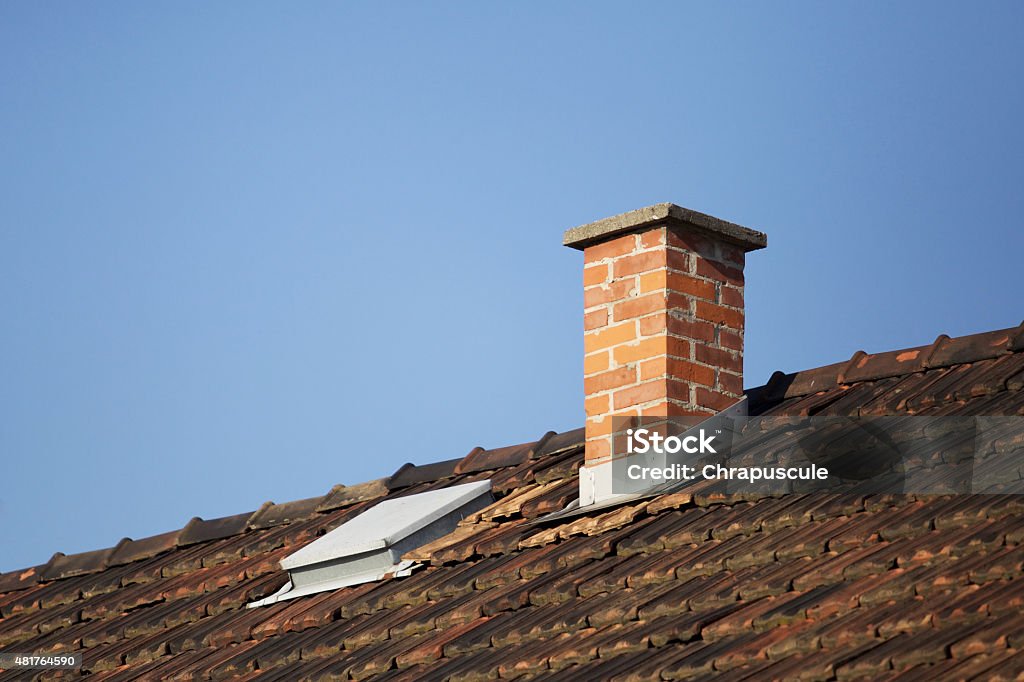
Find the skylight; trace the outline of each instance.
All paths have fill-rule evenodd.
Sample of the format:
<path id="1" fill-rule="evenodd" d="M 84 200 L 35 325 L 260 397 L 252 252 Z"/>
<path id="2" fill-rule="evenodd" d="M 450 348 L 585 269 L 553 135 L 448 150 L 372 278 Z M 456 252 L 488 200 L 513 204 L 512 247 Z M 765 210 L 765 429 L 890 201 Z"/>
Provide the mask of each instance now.
<path id="1" fill-rule="evenodd" d="M 270 604 L 282 600 L 382 579 L 387 575 L 407 575 L 413 566 L 412 561 L 402 561 L 402 555 L 453 531 L 462 518 L 492 503 L 491 482 L 484 480 L 383 501 L 282 560 L 280 565 L 289 572 L 290 581 L 276 594 L 248 605 L 252 607 Z"/>

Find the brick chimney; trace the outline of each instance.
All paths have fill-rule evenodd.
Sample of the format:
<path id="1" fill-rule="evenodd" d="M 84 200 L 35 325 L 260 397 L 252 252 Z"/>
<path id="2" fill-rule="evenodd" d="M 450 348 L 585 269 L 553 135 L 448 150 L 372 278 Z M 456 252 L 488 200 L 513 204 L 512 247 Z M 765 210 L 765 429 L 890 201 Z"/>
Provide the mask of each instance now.
<path id="1" fill-rule="evenodd" d="M 586 424 L 586 463 L 590 468 L 611 456 L 611 416 L 665 416 L 712 415 L 735 404 L 743 395 L 744 267 L 745 252 L 766 247 L 766 234 L 666 202 L 571 229 L 564 234 L 564 245 L 584 251 L 584 381 Z"/>

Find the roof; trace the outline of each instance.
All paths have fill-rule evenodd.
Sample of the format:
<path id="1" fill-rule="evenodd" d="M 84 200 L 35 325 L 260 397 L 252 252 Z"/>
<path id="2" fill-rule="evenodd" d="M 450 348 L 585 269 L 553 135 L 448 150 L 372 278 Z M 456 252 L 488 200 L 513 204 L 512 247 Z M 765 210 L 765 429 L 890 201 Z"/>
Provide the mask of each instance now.
<path id="1" fill-rule="evenodd" d="M 545 524 L 536 520 L 575 499 L 584 430 L 542 435 L 535 442 L 488 450 L 476 448 L 464 457 L 423 466 L 405 465 L 388 478 L 349 487 L 336 486 L 323 495 L 216 520 L 194 519 L 179 530 L 83 554 L 54 557 L 44 565 L 0 575 L 0 650 L 38 653 L 81 650 L 91 679 L 392 680 L 445 679 L 682 679 L 714 673 L 723 679 L 764 678 L 791 679 L 1019 679 L 1024 673 L 1023 497 L 1007 495 L 924 496 L 839 493 L 796 494 L 762 499 L 688 490 Z M 770 415 L 839 414 L 1024 415 L 1024 324 L 1015 328 L 953 339 L 942 337 L 929 346 L 871 355 L 858 353 L 845 362 L 794 374 L 776 374 L 766 385 L 748 391 L 752 413 Z M 412 552 L 425 567 L 411 574 L 249 610 L 244 604 L 275 592 L 287 580 L 279 560 L 382 500 L 490 478 L 498 501 L 465 519 L 453 533 Z M 1024 442 L 1007 441 L 1005 451 L 1023 454 Z M 10 670 L 0 680 L 21 678 Z"/>

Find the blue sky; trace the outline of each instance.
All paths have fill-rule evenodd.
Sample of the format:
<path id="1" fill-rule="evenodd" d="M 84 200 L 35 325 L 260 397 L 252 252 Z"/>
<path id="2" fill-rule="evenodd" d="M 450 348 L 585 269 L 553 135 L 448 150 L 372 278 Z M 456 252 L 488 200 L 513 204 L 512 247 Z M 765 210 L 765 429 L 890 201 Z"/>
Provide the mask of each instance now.
<path id="1" fill-rule="evenodd" d="M 388 475 L 405 462 L 426 463 L 582 426 L 581 255 L 560 245 L 563 229 L 655 202 L 670 201 L 768 232 L 769 248 L 748 257 L 746 384 L 761 385 L 775 369 L 792 371 L 847 359 L 855 350 L 880 351 L 1020 324 L 1024 133 L 1024 7 L 1018 3 L 215 3 L 6 3 L 0 6 L 0 350 L 0 571 L 46 562 L 54 551 L 80 552 L 181 527 L 193 516 L 212 518 Z"/>

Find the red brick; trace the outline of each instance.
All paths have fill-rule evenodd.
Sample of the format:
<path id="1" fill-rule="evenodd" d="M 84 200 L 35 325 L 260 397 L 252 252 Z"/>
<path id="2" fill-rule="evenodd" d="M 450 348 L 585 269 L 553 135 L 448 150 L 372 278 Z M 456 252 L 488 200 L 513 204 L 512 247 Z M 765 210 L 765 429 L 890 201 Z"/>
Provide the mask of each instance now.
<path id="1" fill-rule="evenodd" d="M 589 287 L 584 290 L 584 307 L 587 309 L 597 306 L 624 299 L 636 286 L 636 280 L 631 278 L 631 279 L 614 282 L 607 286 L 597 286 Z"/>
<path id="2" fill-rule="evenodd" d="M 744 295 L 742 290 L 728 285 L 721 285 L 721 298 L 720 303 L 724 305 L 742 309 L 744 306 Z"/>
<path id="3" fill-rule="evenodd" d="M 643 362 L 639 366 L 639 380 L 642 381 L 663 377 L 667 374 L 667 364 L 668 358 L 664 355 L 659 356 Z"/>
<path id="4" fill-rule="evenodd" d="M 671 417 L 680 416 L 699 416 L 716 413 L 712 410 L 706 410 L 689 404 L 689 394 L 682 393 L 678 396 L 671 396 L 672 400 L 668 400 L 642 408 L 641 413 L 642 416 L 667 416 Z"/>
<path id="5" fill-rule="evenodd" d="M 655 401 L 664 402 L 670 398 L 689 400 L 689 386 L 686 382 L 670 379 L 666 380 L 661 379 L 652 381 L 646 383 L 617 390 L 613 394 L 613 405 L 615 410 L 621 410 L 638 405 Z"/>
<path id="6" fill-rule="evenodd" d="M 716 281 L 729 283 L 735 286 L 743 286 L 744 281 L 743 272 L 741 269 L 733 267 L 702 258 L 697 260 L 696 265 L 696 274 Z"/>
<path id="7" fill-rule="evenodd" d="M 744 323 L 744 316 L 743 312 L 704 301 L 698 300 L 696 303 L 696 317 L 716 324 L 721 324 L 738 330 L 743 329 Z"/>
<path id="8" fill-rule="evenodd" d="M 685 381 L 710 387 L 714 387 L 715 372 L 713 368 L 697 364 L 690 361 L 677 358 L 661 357 L 643 362 L 640 366 L 640 380 L 643 381 L 666 376 L 673 379 Z"/>
<path id="9" fill-rule="evenodd" d="M 742 356 L 739 354 L 720 349 L 712 348 L 702 344 L 696 344 L 694 351 L 695 359 L 699 362 L 710 365 L 714 367 L 728 370 L 738 374 L 742 373 Z"/>
<path id="10" fill-rule="evenodd" d="M 636 324 L 631 321 L 584 334 L 584 346 L 586 354 L 631 341 L 636 338 Z"/>
<path id="11" fill-rule="evenodd" d="M 623 345 L 615 347 L 612 352 L 616 363 L 621 365 L 651 358 L 658 356 L 664 356 L 666 352 L 666 338 L 662 335 L 641 340 L 638 344 L 632 345 Z"/>
<path id="12" fill-rule="evenodd" d="M 667 242 L 670 247 L 680 248 L 698 254 L 703 259 L 708 259 L 721 262 L 742 268 L 745 260 L 745 254 L 741 248 L 719 241 L 711 239 L 703 235 L 691 232 L 685 233 L 678 231 L 670 231 Z"/>
<path id="13" fill-rule="evenodd" d="M 585 399 L 585 413 L 588 417 L 599 416 L 610 412 L 610 401 L 609 394 L 603 394 L 601 395 L 589 397 Z"/>
<path id="14" fill-rule="evenodd" d="M 608 322 L 608 310 L 605 308 L 601 309 L 598 309 L 584 314 L 584 328 L 586 332 L 600 327 L 606 326 Z"/>
<path id="15" fill-rule="evenodd" d="M 723 370 L 718 373 L 719 388 L 723 391 L 727 393 L 738 395 L 743 393 L 743 380 L 742 376 Z"/>
<path id="16" fill-rule="evenodd" d="M 588 265 L 606 258 L 613 258 L 633 252 L 636 247 L 636 235 L 630 234 L 584 248 L 584 262 Z"/>
<path id="17" fill-rule="evenodd" d="M 623 422 L 612 418 L 619 416 L 630 416 L 632 411 L 623 412 L 607 413 L 588 416 L 586 428 L 586 435 L 588 439 L 592 437 L 611 435 L 614 428 L 620 428 Z"/>
<path id="18" fill-rule="evenodd" d="M 737 402 L 737 396 L 732 396 L 701 387 L 696 387 L 695 402 L 700 406 L 709 408 L 717 412 L 727 409 Z"/>
<path id="19" fill-rule="evenodd" d="M 607 370 L 610 366 L 610 351 L 602 351 L 602 352 L 590 354 L 584 357 L 584 376 Z"/>
<path id="20" fill-rule="evenodd" d="M 667 309 L 675 316 L 685 319 L 694 319 L 694 309 L 697 298 L 676 293 L 670 297 L 672 299 L 667 299 L 666 304 Z"/>
<path id="21" fill-rule="evenodd" d="M 632 367 L 626 367 L 612 370 L 584 378 L 584 391 L 587 396 L 603 391 L 609 390 L 630 384 L 636 382 L 636 370 Z"/>
<path id="22" fill-rule="evenodd" d="M 613 277 L 616 279 L 649 271 L 664 268 L 666 264 L 666 252 L 662 249 L 629 255 L 613 260 Z"/>
<path id="23" fill-rule="evenodd" d="M 667 325 L 668 315 L 664 313 L 660 313 L 641 318 L 639 322 L 641 336 L 647 336 L 665 331 Z"/>
<path id="24" fill-rule="evenodd" d="M 699 341 L 706 343 L 710 343 L 714 341 L 714 326 L 708 322 L 683 320 L 673 316 L 669 316 L 667 323 L 667 330 L 670 334 L 693 339 Z"/>
<path id="25" fill-rule="evenodd" d="M 715 246 L 712 240 L 700 234 L 692 232 L 686 232 L 676 229 L 669 230 L 667 240 L 668 246 L 687 250 L 700 255 L 706 258 L 715 256 Z"/>
<path id="26" fill-rule="evenodd" d="M 672 378 L 685 380 L 691 383 L 704 385 L 709 387 L 714 386 L 715 374 L 714 369 L 685 360 L 674 358 L 669 358 L 668 363 L 668 368 L 669 374 Z"/>
<path id="27" fill-rule="evenodd" d="M 616 390 L 613 394 L 613 407 L 617 410 L 656 400 L 666 398 L 666 388 L 664 380 L 656 380 L 645 383 Z"/>
<path id="28" fill-rule="evenodd" d="M 690 296 L 709 301 L 714 301 L 716 296 L 716 287 L 713 282 L 695 278 L 681 273 L 669 272 L 667 279 L 667 287 L 669 291 L 669 307 L 675 307 L 688 308 L 687 300 Z"/>
<path id="29" fill-rule="evenodd" d="M 639 280 L 639 292 L 642 294 L 654 291 L 663 290 L 667 288 L 667 283 L 668 271 L 664 269 L 659 269 L 640 275 Z"/>
<path id="30" fill-rule="evenodd" d="M 583 268 L 583 283 L 584 287 L 592 286 L 604 283 L 608 279 L 609 267 L 607 264 L 599 264 Z"/>
<path id="31" fill-rule="evenodd" d="M 613 312 L 614 320 L 621 321 L 666 309 L 666 299 L 664 294 L 660 292 L 634 298 L 630 298 L 614 305 Z"/>
<path id="32" fill-rule="evenodd" d="M 719 329 L 719 345 L 725 348 L 742 352 L 743 348 L 743 335 L 731 332 L 724 329 Z"/>
<path id="33" fill-rule="evenodd" d="M 591 439 L 589 436 L 585 445 L 585 460 L 592 461 L 610 456 L 611 452 L 611 444 L 609 438 L 597 438 Z M 589 422 L 586 428 L 588 435 L 591 429 Z"/>
<path id="34" fill-rule="evenodd" d="M 691 341 L 672 336 L 666 336 L 666 355 L 685 359 L 689 360 L 692 356 L 692 350 L 694 345 Z"/>
<path id="35" fill-rule="evenodd" d="M 645 249 L 647 248 L 651 248 L 665 244 L 666 234 L 666 228 L 662 227 L 659 227 L 640 234 L 640 247 Z"/>
<path id="36" fill-rule="evenodd" d="M 683 251 L 676 249 L 670 248 L 666 250 L 666 256 L 665 265 L 668 269 L 690 274 L 691 272 L 691 263 L 693 260 L 691 255 Z"/>

